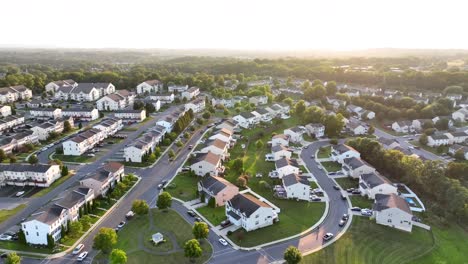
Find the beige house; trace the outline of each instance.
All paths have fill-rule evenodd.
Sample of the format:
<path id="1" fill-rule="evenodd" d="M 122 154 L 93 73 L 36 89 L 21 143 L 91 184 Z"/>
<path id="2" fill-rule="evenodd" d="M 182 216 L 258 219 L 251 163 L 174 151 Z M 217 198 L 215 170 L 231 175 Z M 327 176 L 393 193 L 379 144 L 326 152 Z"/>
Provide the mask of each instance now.
<path id="1" fill-rule="evenodd" d="M 211 152 L 217 155 L 220 155 L 223 161 L 226 157 L 230 156 L 229 155 L 228 151 L 229 145 L 228 143 L 218 139 L 216 139 L 214 140 L 209 142 L 206 147 L 202 148 L 200 152 L 205 153 Z"/>
<path id="2" fill-rule="evenodd" d="M 111 186 L 114 186 L 124 175 L 124 165 L 117 162 L 109 162 L 106 164 L 92 175 L 80 181 L 80 185 L 94 190 L 94 194 L 97 198 L 97 196 L 105 196 Z"/>
<path id="3" fill-rule="evenodd" d="M 205 201 L 201 201 L 207 203 L 208 203 L 211 198 L 214 198 L 216 206 L 224 206 L 226 202 L 230 200 L 239 193 L 239 188 L 226 180 L 224 178 L 218 177 L 207 176 L 202 178 L 198 183 L 198 190 L 200 194 L 203 193 L 205 194 Z"/>
<path id="4" fill-rule="evenodd" d="M 221 156 L 215 154 L 211 152 L 207 152 L 196 156 L 190 168 L 196 175 L 200 176 L 204 176 L 207 174 L 214 176 L 218 176 L 219 174 L 224 172 L 224 166 L 222 166 L 222 161 Z"/>

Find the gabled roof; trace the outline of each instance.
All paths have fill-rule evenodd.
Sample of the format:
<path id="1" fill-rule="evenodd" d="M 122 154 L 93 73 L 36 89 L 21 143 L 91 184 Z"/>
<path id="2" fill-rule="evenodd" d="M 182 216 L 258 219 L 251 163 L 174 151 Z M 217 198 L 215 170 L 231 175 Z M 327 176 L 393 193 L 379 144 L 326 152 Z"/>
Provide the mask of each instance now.
<path id="1" fill-rule="evenodd" d="M 124 165 L 118 162 L 115 162 L 111 161 L 107 163 L 102 167 L 107 171 L 114 173 L 118 171 L 124 167 Z"/>
<path id="2" fill-rule="evenodd" d="M 200 181 L 201 186 L 213 194 L 216 195 L 227 187 L 235 187 L 233 184 L 222 178 L 221 177 L 205 176 Z"/>
<path id="3" fill-rule="evenodd" d="M 290 136 L 285 134 L 279 134 L 272 137 L 272 139 L 275 139 L 280 138 L 285 140 L 289 140 Z"/>
<path id="4" fill-rule="evenodd" d="M 347 145 L 343 144 L 339 144 L 331 147 L 340 154 L 346 153 L 348 151 L 352 151 L 360 153 L 358 151 L 351 147 Z"/>
<path id="5" fill-rule="evenodd" d="M 76 205 L 84 201 L 85 199 L 85 195 L 81 193 L 73 191 L 72 191 L 70 192 L 69 192 L 61 199 L 57 201 L 55 201 L 56 204 L 60 206 L 68 209 L 72 208 Z"/>
<path id="6" fill-rule="evenodd" d="M 375 211 L 380 211 L 391 208 L 397 208 L 407 213 L 412 215 L 412 213 L 408 204 L 405 199 L 395 194 L 386 195 L 384 194 L 376 194 L 375 197 L 375 203 L 373 207 L 374 212 Z"/>
<path id="7" fill-rule="evenodd" d="M 378 138 L 378 141 L 383 145 L 389 146 L 390 145 L 394 143 L 398 143 L 399 142 L 395 139 L 387 138 L 383 137 L 379 137 L 381 138 Z"/>
<path id="8" fill-rule="evenodd" d="M 290 186 L 298 183 L 301 184 L 305 185 L 310 186 L 310 183 L 306 176 L 300 176 L 296 174 L 289 174 L 284 176 L 283 175 L 282 181 L 284 186 Z"/>
<path id="9" fill-rule="evenodd" d="M 260 114 L 263 115 L 270 113 L 265 109 L 263 108 L 257 108 L 255 111 Z"/>
<path id="10" fill-rule="evenodd" d="M 246 119 L 254 118 L 256 116 L 249 112 L 243 112 L 239 114 L 241 116 Z"/>
<path id="11" fill-rule="evenodd" d="M 53 165 L 43 164 L 33 164 L 35 165 L 27 164 L 0 164 L 0 171 L 24 172 L 29 171 L 27 172 L 32 172 L 43 173 L 47 172 Z"/>
<path id="12" fill-rule="evenodd" d="M 435 134 L 428 136 L 435 140 L 446 140 L 444 139 L 448 140 L 449 138 L 444 134 Z"/>
<path id="13" fill-rule="evenodd" d="M 362 160 L 358 158 L 352 157 L 353 158 L 348 158 L 344 159 L 344 163 L 353 169 L 355 169 L 361 167 L 365 165 L 370 166 Z"/>
<path id="14" fill-rule="evenodd" d="M 275 160 L 275 164 L 276 168 L 281 168 L 291 165 L 289 166 L 293 166 L 299 168 L 299 165 L 296 159 L 295 159 L 282 158 L 276 161 Z"/>
<path id="15" fill-rule="evenodd" d="M 239 211 L 244 214 L 248 217 L 251 215 L 261 207 L 263 207 L 272 208 L 267 203 L 263 202 L 256 198 L 250 195 L 246 194 L 236 194 L 232 199 L 228 201 L 231 207 Z"/>
<path id="16" fill-rule="evenodd" d="M 281 145 L 276 145 L 271 148 L 273 154 L 274 153 L 281 151 L 291 151 L 290 149 Z"/>
<path id="17" fill-rule="evenodd" d="M 213 146 L 219 149 L 220 149 L 224 150 L 227 144 L 227 143 L 221 140 L 217 139 L 216 139 L 214 140 L 213 140 L 209 142 L 208 142 L 207 146 Z"/>
<path id="18" fill-rule="evenodd" d="M 43 208 L 40 209 L 43 210 L 39 213 L 34 214 L 28 219 L 32 220 L 36 220 L 38 221 L 49 225 L 53 223 L 63 215 L 66 211 L 66 209 L 60 206 L 54 204 L 50 204 Z"/>
<path id="19" fill-rule="evenodd" d="M 369 174 L 365 174 L 361 175 L 362 180 L 368 184 L 371 188 L 387 183 L 387 184 L 391 184 L 391 182 L 387 179 L 379 174 L 375 173 L 367 173 Z"/>
<path id="20" fill-rule="evenodd" d="M 217 166 L 221 158 L 220 156 L 213 153 L 209 151 L 209 152 L 197 155 L 194 160 L 194 163 L 197 163 L 201 161 L 205 161 L 211 164 Z"/>
<path id="21" fill-rule="evenodd" d="M 144 82 L 147 83 L 149 85 L 156 85 L 162 83 L 158 80 L 154 79 L 155 80 L 148 80 Z"/>

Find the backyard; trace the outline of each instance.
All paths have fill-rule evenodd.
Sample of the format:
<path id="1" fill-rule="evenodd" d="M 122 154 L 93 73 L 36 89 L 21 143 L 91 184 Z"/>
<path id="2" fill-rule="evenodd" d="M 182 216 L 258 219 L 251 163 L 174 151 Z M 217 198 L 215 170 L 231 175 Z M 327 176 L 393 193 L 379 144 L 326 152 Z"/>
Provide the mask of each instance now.
<path id="1" fill-rule="evenodd" d="M 341 170 L 342 169 L 341 164 L 337 163 L 339 162 L 331 161 L 327 161 L 325 162 L 321 162 L 321 164 L 327 171 L 328 172 L 336 172 Z"/>
<path id="2" fill-rule="evenodd" d="M 128 223 L 118 234 L 118 241 L 115 247 L 124 250 L 127 254 L 128 260 L 127 264 L 138 263 L 171 263 L 175 264 L 182 263 L 190 263 L 189 259 L 184 256 L 183 246 L 186 241 L 193 238 L 191 225 L 184 220 L 178 213 L 172 210 L 162 211 L 155 209 L 151 209 L 149 215 L 142 216 L 138 216 L 128 222 Z M 211 255 L 212 251 L 210 244 L 205 239 L 200 243 L 203 250 L 203 256 L 192 263 L 203 263 L 207 261 Z M 158 232 L 162 233 L 166 242 L 155 246 L 150 243 L 151 235 Z M 100 253 L 93 261 L 94 264 L 108 263 L 108 256 L 104 254 Z"/>
<path id="3" fill-rule="evenodd" d="M 208 206 L 204 206 L 204 207 L 197 208 L 196 211 L 197 211 L 202 215 L 210 222 L 215 226 L 220 225 L 222 221 L 226 219 L 225 208 L 224 206 L 221 206 L 214 208 Z"/>
<path id="4" fill-rule="evenodd" d="M 198 197 L 197 192 L 197 185 L 200 178 L 194 174 L 189 172 L 179 173 L 170 184 L 166 187 L 166 191 L 167 191 L 174 197 L 180 199 L 184 201 L 188 201 L 196 199 Z"/>
<path id="5" fill-rule="evenodd" d="M 358 179 L 354 179 L 349 177 L 344 177 L 342 178 L 336 178 L 335 181 L 340 185 L 343 190 L 345 190 L 349 188 L 357 188 L 359 183 L 359 181 Z"/>
<path id="6" fill-rule="evenodd" d="M 323 147 L 319 149 L 317 156 L 317 158 L 321 159 L 325 159 L 330 157 L 331 153 L 331 146 L 326 146 L 328 147 Z"/>
<path id="7" fill-rule="evenodd" d="M 351 201 L 352 206 L 356 206 L 361 208 L 365 208 L 372 209 L 373 201 L 374 200 L 371 200 L 366 197 L 364 197 L 360 195 L 350 195 L 349 197 Z"/>

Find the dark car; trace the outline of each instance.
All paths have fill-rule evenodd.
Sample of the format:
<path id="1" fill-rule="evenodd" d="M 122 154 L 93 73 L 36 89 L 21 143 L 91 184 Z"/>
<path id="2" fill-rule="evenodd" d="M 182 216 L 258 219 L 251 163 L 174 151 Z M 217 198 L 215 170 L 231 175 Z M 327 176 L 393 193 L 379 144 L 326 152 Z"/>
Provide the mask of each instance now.
<path id="1" fill-rule="evenodd" d="M 202 222 L 202 219 L 199 217 L 195 217 L 195 222 Z"/>
<path id="2" fill-rule="evenodd" d="M 352 193 L 355 189 L 353 188 L 349 188 L 346 190 L 348 193 Z"/>
<path id="3" fill-rule="evenodd" d="M 361 191 L 357 189 L 356 189 L 352 191 L 352 194 L 361 194 Z"/>
<path id="4" fill-rule="evenodd" d="M 3 259 L 8 257 L 8 254 L 6 253 L 4 253 L 0 255 L 0 259 L 1 257 Z"/>
<path id="5" fill-rule="evenodd" d="M 195 217 L 196 215 L 192 210 L 188 210 L 190 211 L 187 211 L 187 214 L 192 217 Z"/>
<path id="6" fill-rule="evenodd" d="M 343 194 L 341 194 L 341 196 L 342 200 L 346 200 L 346 196 Z"/>
<path id="7" fill-rule="evenodd" d="M 336 190 L 341 190 L 339 189 L 341 188 L 336 185 L 335 185 L 332 187 Z"/>
<path id="8" fill-rule="evenodd" d="M 231 225 L 231 222 L 229 220 L 225 220 L 223 221 L 222 221 L 220 225 L 222 226 L 220 227 L 226 227 Z"/>
<path id="9" fill-rule="evenodd" d="M 359 207 L 353 207 L 352 206 L 351 211 L 356 211 L 360 212 L 361 210 L 361 208 Z"/>

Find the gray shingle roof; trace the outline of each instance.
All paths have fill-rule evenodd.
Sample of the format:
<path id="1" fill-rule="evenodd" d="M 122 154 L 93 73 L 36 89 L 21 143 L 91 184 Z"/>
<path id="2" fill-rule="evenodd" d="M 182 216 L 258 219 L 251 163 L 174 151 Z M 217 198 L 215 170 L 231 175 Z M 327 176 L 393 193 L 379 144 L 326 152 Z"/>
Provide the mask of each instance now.
<path id="1" fill-rule="evenodd" d="M 303 184 L 309 186 L 310 184 L 310 183 L 306 176 L 300 176 L 296 174 L 289 174 L 284 176 L 283 177 L 282 179 L 284 187 L 285 186 L 290 186 L 298 183 Z"/>
<path id="2" fill-rule="evenodd" d="M 340 154 L 342 154 L 348 151 L 354 151 L 358 152 L 355 149 L 347 145 L 343 144 L 338 144 L 340 145 L 332 146 L 332 148 Z"/>
<path id="3" fill-rule="evenodd" d="M 386 195 L 382 194 L 376 194 L 375 197 L 375 203 L 373 207 L 374 212 L 375 211 L 381 211 L 390 208 L 398 208 L 412 215 L 412 213 L 408 204 L 405 199 L 395 194 Z"/>
<path id="4" fill-rule="evenodd" d="M 353 157 L 352 158 L 348 158 L 344 159 L 344 163 L 353 169 L 355 169 L 365 165 L 367 165 L 363 160 Z"/>
<path id="5" fill-rule="evenodd" d="M 285 167 L 289 165 L 296 167 L 299 167 L 297 160 L 294 159 L 282 158 L 276 161 L 275 162 L 276 168 L 280 168 Z"/>
<path id="6" fill-rule="evenodd" d="M 52 165 L 44 164 L 37 164 L 33 165 L 29 164 L 1 164 L 0 167 L 0 171 L 4 171 L 21 172 L 29 171 L 32 172 L 44 173 L 50 169 Z"/>
<path id="7" fill-rule="evenodd" d="M 248 217 L 254 213 L 258 208 L 263 207 L 270 207 L 269 205 L 265 203 L 250 195 L 242 194 L 237 194 L 230 200 L 227 202 L 231 205 L 230 206 L 236 209 L 247 216 Z"/>
<path id="8" fill-rule="evenodd" d="M 230 183 L 222 178 L 218 177 L 206 176 L 201 179 L 200 184 L 207 190 L 214 195 L 217 195 L 220 191 L 224 190 L 227 186 L 235 186 Z"/>
<path id="9" fill-rule="evenodd" d="M 387 179 L 380 175 L 375 173 L 369 173 L 367 174 L 363 174 L 361 177 L 363 181 L 367 183 L 371 188 L 378 186 L 385 183 L 390 184 L 392 183 Z"/>
<path id="10" fill-rule="evenodd" d="M 42 223 L 51 224 L 57 220 L 61 215 L 65 213 L 66 209 L 60 206 L 53 204 L 49 204 L 51 205 L 46 206 L 41 213 L 34 214 L 30 219 L 32 220 L 36 220 L 42 222 Z"/>

